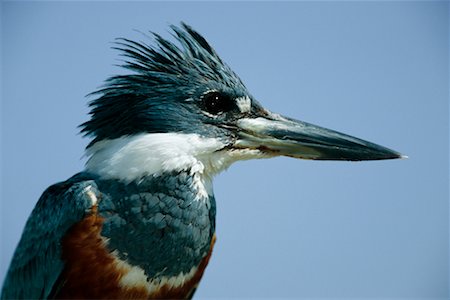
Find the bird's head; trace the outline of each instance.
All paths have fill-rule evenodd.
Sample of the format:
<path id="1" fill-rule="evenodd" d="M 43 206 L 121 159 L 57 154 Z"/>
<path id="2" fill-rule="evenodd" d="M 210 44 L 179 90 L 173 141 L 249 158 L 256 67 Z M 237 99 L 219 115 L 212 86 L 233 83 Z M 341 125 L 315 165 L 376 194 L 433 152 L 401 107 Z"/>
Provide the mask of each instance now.
<path id="1" fill-rule="evenodd" d="M 202 36 L 186 24 L 171 26 L 179 46 L 155 34 L 156 46 L 151 46 L 126 39 L 119 39 L 117 47 L 126 58 L 125 68 L 133 72 L 128 75 L 115 76 L 107 80 L 106 85 L 94 94 L 98 96 L 91 104 L 91 119 L 82 125 L 82 131 L 93 138 L 87 149 L 88 156 L 87 169 L 106 177 L 133 180 L 148 175 L 153 175 L 165 172 L 186 170 L 215 174 L 237 160 L 270 157 L 282 155 L 296 158 L 322 160 L 374 160 L 400 158 L 400 154 L 392 150 L 357 138 L 273 113 L 264 108 L 248 91 L 237 75 L 223 62 L 215 51 Z"/>

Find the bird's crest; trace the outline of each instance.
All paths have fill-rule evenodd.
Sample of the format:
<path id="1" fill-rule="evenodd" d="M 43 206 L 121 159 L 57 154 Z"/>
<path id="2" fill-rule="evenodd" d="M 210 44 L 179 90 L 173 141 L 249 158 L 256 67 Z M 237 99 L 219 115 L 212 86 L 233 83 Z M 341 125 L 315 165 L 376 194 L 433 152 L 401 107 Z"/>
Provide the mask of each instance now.
<path id="1" fill-rule="evenodd" d="M 152 32 L 157 44 L 153 46 L 123 38 L 117 39 L 115 49 L 120 51 L 122 56 L 126 58 L 122 67 L 133 72 L 130 74 L 113 76 L 106 80 L 105 85 L 100 89 L 90 94 L 98 97 L 89 103 L 91 119 L 81 125 L 81 132 L 88 136 L 93 136 L 94 140 L 89 144 L 88 148 L 98 141 L 132 134 L 143 129 L 132 127 L 147 123 L 157 121 L 158 116 L 148 114 L 149 108 L 172 101 L 184 101 L 199 94 L 197 88 L 209 84 L 217 83 L 219 87 L 240 87 L 245 88 L 239 77 L 220 58 L 216 52 L 202 36 L 185 23 L 181 23 L 181 27 L 171 25 L 172 34 L 178 45 Z M 158 127 L 153 130 L 158 133 Z"/>

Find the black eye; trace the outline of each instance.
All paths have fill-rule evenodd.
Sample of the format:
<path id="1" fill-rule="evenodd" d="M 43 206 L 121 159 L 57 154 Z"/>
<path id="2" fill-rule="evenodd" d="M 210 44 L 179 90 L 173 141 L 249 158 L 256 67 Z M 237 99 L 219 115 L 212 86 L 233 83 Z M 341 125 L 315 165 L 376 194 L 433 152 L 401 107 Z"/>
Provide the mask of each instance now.
<path id="1" fill-rule="evenodd" d="M 209 92 L 203 96 L 203 105 L 206 111 L 212 114 L 218 114 L 224 112 L 230 111 L 233 107 L 233 104 L 230 97 L 227 95 L 219 92 L 213 91 L 215 92 Z"/>

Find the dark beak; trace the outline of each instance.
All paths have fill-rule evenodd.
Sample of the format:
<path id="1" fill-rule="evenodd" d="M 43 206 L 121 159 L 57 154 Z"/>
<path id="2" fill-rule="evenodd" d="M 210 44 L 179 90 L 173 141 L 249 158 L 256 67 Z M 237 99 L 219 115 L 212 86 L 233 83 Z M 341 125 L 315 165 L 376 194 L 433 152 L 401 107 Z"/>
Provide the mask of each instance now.
<path id="1" fill-rule="evenodd" d="M 341 133 L 304 122 L 280 116 L 274 114 L 270 117 L 247 118 L 241 119 L 237 122 L 240 138 L 236 141 L 235 146 L 237 148 L 258 149 L 269 155 L 282 155 L 296 158 L 320 160 L 345 160 L 350 161 L 373 160 L 393 159 L 406 157 L 397 152 L 379 145 L 357 138 Z"/>

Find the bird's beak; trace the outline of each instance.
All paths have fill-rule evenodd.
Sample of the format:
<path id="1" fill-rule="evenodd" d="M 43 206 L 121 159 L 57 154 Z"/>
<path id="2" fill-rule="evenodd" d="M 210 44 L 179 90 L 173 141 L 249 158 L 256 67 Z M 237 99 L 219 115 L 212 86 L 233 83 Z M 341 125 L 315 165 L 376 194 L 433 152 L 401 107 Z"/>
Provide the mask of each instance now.
<path id="1" fill-rule="evenodd" d="M 239 130 L 239 137 L 234 146 L 237 148 L 258 149 L 263 152 L 270 155 L 282 155 L 296 158 L 320 160 L 345 160 L 352 161 L 371 160 L 394 159 L 404 157 L 400 153 L 373 143 L 341 133 L 303 122 L 273 114 L 269 117 L 247 118 L 240 119 L 237 123 Z"/>

